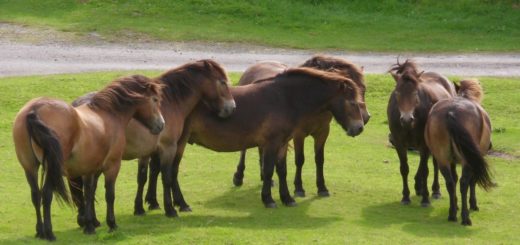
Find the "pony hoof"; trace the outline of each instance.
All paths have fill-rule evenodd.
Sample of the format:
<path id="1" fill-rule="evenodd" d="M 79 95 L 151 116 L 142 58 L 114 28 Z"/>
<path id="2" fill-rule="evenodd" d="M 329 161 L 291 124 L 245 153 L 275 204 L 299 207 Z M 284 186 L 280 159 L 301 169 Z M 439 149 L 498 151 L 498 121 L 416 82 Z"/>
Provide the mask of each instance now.
<path id="1" fill-rule="evenodd" d="M 110 233 L 116 231 L 118 228 L 118 226 L 114 224 L 114 225 L 110 227 L 108 232 Z"/>
<path id="2" fill-rule="evenodd" d="M 134 211 L 134 215 L 137 216 L 141 216 L 145 215 L 145 210 L 143 209 L 137 209 Z"/>
<path id="3" fill-rule="evenodd" d="M 297 197 L 305 197 L 305 191 L 294 191 L 294 195 Z"/>
<path id="4" fill-rule="evenodd" d="M 479 207 L 478 206 L 474 206 L 469 208 L 474 211 L 479 211 Z"/>
<path id="5" fill-rule="evenodd" d="M 44 232 L 38 231 L 35 236 L 37 238 L 41 239 L 45 239 L 45 237 L 43 233 Z"/>
<path id="6" fill-rule="evenodd" d="M 441 193 L 432 193 L 432 198 L 435 199 L 440 199 L 441 197 Z"/>
<path id="7" fill-rule="evenodd" d="M 180 207 L 179 210 L 181 212 L 192 212 L 192 209 L 188 206 L 183 206 L 185 207 Z"/>
<path id="8" fill-rule="evenodd" d="M 455 217 L 448 217 L 448 221 L 453 222 L 457 222 L 457 218 Z"/>
<path id="9" fill-rule="evenodd" d="M 45 237 L 46 240 L 51 241 L 55 241 L 56 239 L 56 238 L 53 233 L 49 233 L 51 234 L 47 234 Z"/>
<path id="10" fill-rule="evenodd" d="M 95 228 L 85 228 L 83 231 L 84 234 L 88 235 L 92 235 L 96 233 L 95 230 Z"/>
<path id="11" fill-rule="evenodd" d="M 472 223 L 470 219 L 468 218 L 467 220 L 463 220 L 461 223 L 461 225 L 466 226 L 472 226 Z"/>
<path id="12" fill-rule="evenodd" d="M 410 205 L 411 203 L 412 202 L 408 199 L 403 199 L 402 201 L 401 199 L 401 204 L 404 205 Z"/>
<path id="13" fill-rule="evenodd" d="M 295 201 L 291 201 L 283 204 L 288 207 L 293 207 L 297 206 L 297 203 Z"/>
<path id="14" fill-rule="evenodd" d="M 239 187 L 243 185 L 243 179 L 241 178 L 239 178 L 235 176 L 233 178 L 233 184 L 237 187 Z"/>
<path id="15" fill-rule="evenodd" d="M 148 209 L 151 210 L 156 210 L 160 209 L 160 208 L 159 204 L 149 204 Z"/>
<path id="16" fill-rule="evenodd" d="M 265 208 L 277 208 L 277 207 L 276 203 L 272 202 L 273 203 L 268 203 L 264 204 Z"/>
<path id="17" fill-rule="evenodd" d="M 421 205 L 421 207 L 425 207 L 423 208 L 430 207 L 431 206 L 430 202 L 422 202 Z"/>
<path id="18" fill-rule="evenodd" d="M 176 211 L 171 211 L 173 212 L 167 212 L 166 211 L 165 216 L 169 218 L 173 218 L 178 217 L 178 215 Z"/>
<path id="19" fill-rule="evenodd" d="M 320 191 L 318 192 L 318 196 L 323 197 L 329 197 L 330 195 L 329 191 L 327 190 L 323 191 Z"/>

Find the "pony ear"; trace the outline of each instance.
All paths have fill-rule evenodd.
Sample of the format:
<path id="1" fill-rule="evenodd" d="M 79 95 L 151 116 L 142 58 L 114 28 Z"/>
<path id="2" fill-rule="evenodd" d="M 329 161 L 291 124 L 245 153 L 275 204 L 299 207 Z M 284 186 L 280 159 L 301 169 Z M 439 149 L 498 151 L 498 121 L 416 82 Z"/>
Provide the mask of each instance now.
<path id="1" fill-rule="evenodd" d="M 421 77 L 425 71 L 421 71 L 418 75 L 418 77 Z"/>
<path id="2" fill-rule="evenodd" d="M 454 84 L 456 93 L 458 93 L 460 89 L 460 85 L 454 82 L 452 83 Z"/>
<path id="3" fill-rule="evenodd" d="M 360 69 L 361 69 L 361 73 L 364 73 L 364 66 L 361 66 Z"/>
<path id="4" fill-rule="evenodd" d="M 390 73 L 395 81 L 396 82 L 398 82 L 399 78 L 399 75 L 393 72 L 390 72 Z"/>

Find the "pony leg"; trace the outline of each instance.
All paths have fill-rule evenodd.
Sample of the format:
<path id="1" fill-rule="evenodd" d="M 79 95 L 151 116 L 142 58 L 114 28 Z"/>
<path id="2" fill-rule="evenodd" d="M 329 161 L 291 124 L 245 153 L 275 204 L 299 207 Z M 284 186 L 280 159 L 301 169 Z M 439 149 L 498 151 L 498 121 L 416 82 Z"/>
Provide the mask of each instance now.
<path id="1" fill-rule="evenodd" d="M 85 201 L 83 191 L 83 182 L 81 177 L 76 177 L 78 178 L 69 178 L 68 181 L 70 192 L 71 190 L 72 199 L 76 207 L 78 208 L 77 223 L 80 227 L 84 227 L 86 222 L 85 213 Z"/>
<path id="2" fill-rule="evenodd" d="M 408 185 L 408 179 L 409 167 L 407 161 L 407 156 L 406 147 L 402 146 L 395 146 L 400 162 L 400 171 L 402 178 L 403 189 L 402 190 L 402 196 L 401 204 L 406 205 L 410 204 L 411 202 L 410 197 L 410 193 Z"/>
<path id="3" fill-rule="evenodd" d="M 101 226 L 99 225 L 101 225 L 98 219 L 97 218 L 95 204 L 96 203 L 92 203 L 92 211 L 93 223 L 96 228 Z M 95 173 L 95 179 L 93 183 L 93 188 L 94 196 L 93 201 L 95 201 L 95 194 L 97 189 L 98 181 L 99 177 L 101 173 L 97 173 L 96 175 Z"/>
<path id="4" fill-rule="evenodd" d="M 41 193 L 38 186 L 37 178 L 37 174 L 38 170 L 36 168 L 36 172 L 29 172 L 27 171 L 25 172 L 26 178 L 31 190 L 31 199 L 36 212 L 36 233 L 35 237 L 42 239 L 44 239 L 43 226 L 41 214 Z"/>
<path id="5" fill-rule="evenodd" d="M 420 182 L 420 187 L 421 191 L 420 192 L 422 196 L 421 205 L 422 207 L 426 207 L 430 206 L 429 193 L 427 183 L 428 176 L 429 174 L 428 163 L 428 159 L 430 155 L 430 154 L 429 150 L 425 147 L 423 147 L 420 151 L 420 163 L 419 168 L 417 173 L 419 176 Z"/>
<path id="6" fill-rule="evenodd" d="M 95 175 L 90 175 L 86 176 L 83 176 L 83 183 L 85 203 L 85 222 L 84 231 L 83 229 L 84 234 L 95 234 L 95 227 L 94 222 L 95 218 L 94 207 L 95 185 L 96 179 Z"/>
<path id="7" fill-rule="evenodd" d="M 176 211 L 173 206 L 172 199 L 171 191 L 172 187 L 172 166 L 171 161 L 169 164 L 165 164 L 161 163 L 161 173 L 163 188 L 163 203 L 165 214 L 168 217 L 176 217 L 178 216 Z"/>
<path id="8" fill-rule="evenodd" d="M 435 199 L 440 199 L 441 195 L 440 190 L 439 179 L 438 181 L 439 175 L 439 170 L 437 162 L 435 158 L 433 157 L 432 156 L 433 160 L 434 174 L 434 178 L 432 186 L 432 198 Z"/>
<path id="9" fill-rule="evenodd" d="M 178 180 L 178 175 L 180 163 L 182 159 L 184 150 L 186 145 L 186 141 L 185 140 L 181 140 L 177 149 L 177 151 L 173 161 L 173 171 L 172 175 L 173 179 L 173 185 L 172 189 L 173 193 L 174 205 L 175 205 L 179 206 L 179 210 L 182 212 L 191 212 L 192 210 L 189 205 L 188 205 L 184 199 Z"/>
<path id="10" fill-rule="evenodd" d="M 284 205 L 289 206 L 289 207 L 296 206 L 296 202 L 295 201 L 291 196 L 288 188 L 287 179 L 287 163 L 286 165 L 287 144 L 282 150 L 281 154 L 283 154 L 279 157 L 279 161 L 276 162 L 276 170 L 279 180 L 279 193 L 282 201 Z"/>
<path id="11" fill-rule="evenodd" d="M 159 203 L 158 203 L 156 194 L 157 192 L 157 184 L 158 176 L 161 171 L 160 164 L 160 159 L 158 155 L 154 153 L 151 157 L 151 160 L 148 165 L 150 170 L 149 175 L 149 179 L 147 193 L 145 197 L 145 201 L 149 204 L 148 209 L 151 210 L 160 209 Z"/>
<path id="12" fill-rule="evenodd" d="M 263 163 L 262 167 L 263 185 L 262 187 L 261 198 L 266 208 L 276 208 L 276 204 L 272 197 L 271 192 L 272 178 L 277 159 L 278 161 L 277 152 L 278 152 L 276 148 L 274 149 L 268 148 L 262 150 L 262 163 Z"/>
<path id="13" fill-rule="evenodd" d="M 329 192 L 325 184 L 324 171 L 323 173 L 324 161 L 324 149 L 325 143 L 327 139 L 329 131 L 329 127 L 327 126 L 326 130 L 322 132 L 319 136 L 314 138 L 315 140 L 314 150 L 315 152 L 316 176 L 316 182 L 318 190 L 318 196 L 325 197 L 326 197 L 330 196 Z"/>
<path id="14" fill-rule="evenodd" d="M 134 202 L 134 215 L 144 215 L 145 211 L 143 205 L 143 195 L 144 187 L 147 181 L 148 167 L 148 163 L 150 159 L 149 157 L 143 157 L 138 160 L 138 169 L 137 176 L 138 188 Z"/>
<path id="15" fill-rule="evenodd" d="M 467 226 L 471 226 L 472 224 L 471 220 L 469 216 L 469 212 L 467 202 L 467 198 L 468 188 L 470 184 L 472 177 L 472 173 L 470 168 L 466 165 L 464 165 L 460 182 L 460 188 L 462 205 L 461 216 L 462 220 L 461 224 Z"/>
<path id="16" fill-rule="evenodd" d="M 246 150 L 242 150 L 241 153 L 239 161 L 236 172 L 234 173 L 233 182 L 235 186 L 242 186 L 243 182 L 244 173 L 245 167 L 245 162 Z"/>
<path id="17" fill-rule="evenodd" d="M 470 209 L 474 211 L 478 211 L 479 209 L 477 205 L 476 192 L 475 188 L 476 186 L 476 182 L 474 179 L 470 184 L 470 196 L 469 201 L 470 205 Z"/>
<path id="18" fill-rule="evenodd" d="M 115 192 L 115 184 L 120 167 L 120 162 L 115 162 L 109 170 L 104 172 L 105 180 L 105 198 L 107 206 L 106 221 L 109 228 L 109 232 L 114 231 L 117 227 L 114 210 Z"/>
<path id="19" fill-rule="evenodd" d="M 451 166 L 451 170 L 452 180 L 453 178 L 455 188 L 456 188 L 459 178 L 456 168 L 456 164 L 452 163 Z M 455 197 L 454 195 L 455 201 L 455 205 L 457 211 L 459 209 L 458 205 L 458 201 L 457 196 L 455 191 Z"/>
<path id="20" fill-rule="evenodd" d="M 449 194 L 450 204 L 449 212 L 448 221 L 452 221 L 456 222 L 457 221 L 456 212 L 457 214 L 456 192 L 456 183 L 454 180 L 450 167 L 444 166 L 440 168 L 440 170 L 445 179 L 446 185 L 447 190 Z"/>
<path id="21" fill-rule="evenodd" d="M 43 211 L 43 234 L 44 238 L 50 241 L 52 241 L 56 240 L 55 236 L 52 229 L 51 212 L 51 205 L 53 197 L 52 188 L 49 180 L 47 179 L 44 184 L 42 189 Z"/>
<path id="22" fill-rule="evenodd" d="M 305 191 L 303 187 L 302 178 L 302 168 L 304 164 L 305 159 L 304 152 L 304 138 L 299 136 L 297 137 L 295 136 L 293 140 L 295 157 L 296 172 L 294 181 L 295 189 L 294 193 L 296 197 L 305 197 Z"/>

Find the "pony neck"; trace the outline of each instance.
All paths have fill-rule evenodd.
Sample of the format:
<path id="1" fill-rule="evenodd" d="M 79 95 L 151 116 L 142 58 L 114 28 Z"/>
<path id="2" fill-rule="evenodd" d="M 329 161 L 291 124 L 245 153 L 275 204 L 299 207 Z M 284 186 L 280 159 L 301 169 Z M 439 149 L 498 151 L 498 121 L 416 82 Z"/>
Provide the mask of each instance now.
<path id="1" fill-rule="evenodd" d="M 279 85 L 284 92 L 285 99 L 291 107 L 297 116 L 304 116 L 310 114 L 310 113 L 323 112 L 327 110 L 328 103 L 338 92 L 337 88 L 330 82 L 314 81 L 310 78 L 301 79 L 301 77 L 293 79 L 299 81 L 290 81 L 284 82 L 280 81 L 273 83 Z M 288 80 L 292 80 L 292 78 L 287 78 Z"/>

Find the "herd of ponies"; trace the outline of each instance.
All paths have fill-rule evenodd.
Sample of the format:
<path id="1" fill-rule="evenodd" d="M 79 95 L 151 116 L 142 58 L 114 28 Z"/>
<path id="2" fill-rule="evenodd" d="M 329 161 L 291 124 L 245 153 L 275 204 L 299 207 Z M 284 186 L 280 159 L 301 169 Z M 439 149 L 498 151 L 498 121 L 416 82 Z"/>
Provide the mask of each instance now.
<path id="1" fill-rule="evenodd" d="M 160 172 L 163 189 L 163 206 L 166 217 L 177 217 L 176 205 L 181 212 L 192 210 L 184 199 L 178 180 L 179 166 L 187 143 L 194 143 L 218 152 L 241 151 L 240 161 L 232 181 L 237 187 L 243 184 L 246 148 L 258 147 L 262 182 L 261 199 L 266 208 L 277 207 L 271 193 L 273 173 L 278 174 L 280 199 L 285 206 L 295 206 L 296 202 L 289 191 L 287 180 L 286 158 L 289 141 L 293 139 L 296 167 L 294 196 L 305 196 L 301 175 L 304 158 L 303 144 L 307 136 L 313 136 L 318 196 L 329 196 L 323 173 L 324 148 L 330 129 L 330 122 L 334 119 L 348 135 L 353 137 L 361 134 L 370 117 L 365 101 L 366 88 L 362 68 L 342 58 L 317 54 L 296 68 L 273 61 L 260 62 L 250 67 L 243 73 L 238 86 L 231 86 L 224 67 L 212 60 L 201 60 L 188 63 L 167 71 L 155 78 L 136 75 L 116 79 L 99 91 L 86 94 L 70 104 L 64 101 L 41 97 L 29 101 L 17 114 L 13 128 L 13 137 L 17 157 L 25 172 L 36 214 L 36 237 L 54 241 L 51 218 L 51 204 L 54 193 L 60 201 L 77 206 L 77 222 L 86 234 L 93 234 L 100 224 L 95 213 L 95 192 L 99 176 L 103 173 L 105 181 L 107 212 L 106 221 L 111 232 L 117 228 L 114 212 L 115 184 L 122 160 L 138 159 L 138 188 L 135 200 L 134 215 L 144 214 L 143 194 L 149 171 L 149 184 L 145 200 L 151 209 L 160 208 L 156 196 L 157 181 Z M 475 192 L 476 183 L 487 190 L 494 186 L 487 163 L 483 157 L 491 146 L 490 136 L 491 128 L 488 115 L 481 105 L 483 93 L 478 80 L 462 80 L 457 85 L 438 73 L 420 71 L 412 60 L 392 65 L 389 71 L 396 83 L 389 100 L 387 111 L 390 132 L 389 139 L 399 156 L 403 187 L 401 204 L 410 204 L 407 152 L 409 148 L 416 148 L 420 155 L 419 167 L 415 176 L 414 192 L 422 197 L 421 206 L 428 206 L 430 196 L 427 184 L 429 155 L 433 155 L 434 177 L 431 197 L 440 198 L 438 175 L 439 169 L 445 180 L 450 202 L 448 221 L 456 221 L 458 208 L 456 193 L 457 176 L 455 164 L 462 163 L 460 181 L 462 225 L 471 225 L 469 210 L 478 210 Z M 38 182 L 39 167 L 43 166 L 41 187 Z"/>

